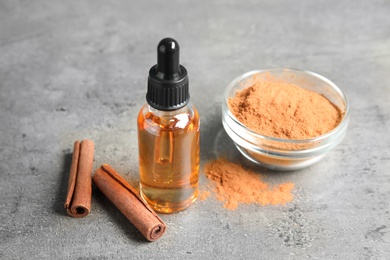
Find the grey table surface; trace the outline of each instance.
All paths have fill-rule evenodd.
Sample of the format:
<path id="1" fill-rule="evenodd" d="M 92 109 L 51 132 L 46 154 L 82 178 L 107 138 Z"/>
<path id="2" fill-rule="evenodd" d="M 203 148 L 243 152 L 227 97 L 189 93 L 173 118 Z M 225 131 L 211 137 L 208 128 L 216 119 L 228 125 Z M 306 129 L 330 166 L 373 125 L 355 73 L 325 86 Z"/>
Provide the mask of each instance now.
<path id="1" fill-rule="evenodd" d="M 13 1 L 1 0 L 0 8 L 0 259 L 201 259 L 390 259 L 390 1 L 380 1 L 164 1 Z M 283 206 L 241 205 L 238 210 L 229 211 L 213 196 L 177 214 L 161 215 L 168 227 L 167 233 L 157 242 L 147 242 L 129 221 L 94 187 L 91 214 L 82 220 L 69 217 L 63 208 L 67 186 L 73 142 L 77 139 L 93 139 L 96 145 L 94 168 L 108 162 L 128 180 L 136 183 L 139 179 L 136 116 L 145 99 L 148 69 L 156 63 L 156 46 L 159 40 L 167 36 L 173 37 L 181 44 L 181 62 L 189 70 L 191 98 L 201 115 L 201 165 L 224 154 L 235 162 L 243 164 L 266 176 L 269 183 L 291 182 L 295 184 L 293 201 Z M 346 139 L 320 162 L 303 170 L 291 172 L 270 172 L 253 165 L 242 157 L 224 131 L 221 122 L 222 93 L 230 81 L 244 72 L 275 67 L 290 67 L 317 72 L 333 81 L 346 93 L 351 105 L 351 119 Z M 203 189 L 209 183 L 201 170 L 200 185 Z"/>

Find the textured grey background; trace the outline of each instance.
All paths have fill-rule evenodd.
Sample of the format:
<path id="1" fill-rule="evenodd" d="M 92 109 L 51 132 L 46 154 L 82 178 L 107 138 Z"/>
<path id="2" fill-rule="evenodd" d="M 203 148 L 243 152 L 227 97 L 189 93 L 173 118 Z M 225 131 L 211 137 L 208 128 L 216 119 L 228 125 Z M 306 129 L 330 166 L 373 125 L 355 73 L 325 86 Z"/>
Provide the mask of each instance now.
<path id="1" fill-rule="evenodd" d="M 152 1 L 22 1 L 0 0 L 0 259 L 167 259 L 218 259 L 222 258 L 261 259 L 390 259 L 390 93 L 390 1 L 382 1 Z M 181 62 L 189 71 L 192 102 L 198 107 L 201 117 L 201 164 L 223 154 L 266 175 L 268 183 L 295 182 L 294 201 L 284 206 L 241 205 L 237 211 L 226 211 L 214 197 L 196 203 L 184 212 L 162 216 L 169 229 L 159 241 L 149 243 L 95 187 L 93 192 L 92 213 L 84 219 L 69 218 L 63 209 L 73 140 L 89 138 L 96 142 L 95 168 L 104 163 L 109 163 L 130 182 L 138 183 L 136 116 L 144 100 L 148 70 L 156 61 L 156 44 L 165 36 L 175 37 L 181 45 Z M 268 172 L 245 161 L 236 150 L 222 128 L 220 108 L 224 89 L 229 82 L 246 71 L 274 67 L 291 67 L 314 71 L 329 78 L 342 88 L 350 100 L 352 113 L 348 135 L 340 145 L 316 165 L 300 171 L 283 173 Z M 202 173 L 201 188 L 206 187 L 207 181 Z"/>

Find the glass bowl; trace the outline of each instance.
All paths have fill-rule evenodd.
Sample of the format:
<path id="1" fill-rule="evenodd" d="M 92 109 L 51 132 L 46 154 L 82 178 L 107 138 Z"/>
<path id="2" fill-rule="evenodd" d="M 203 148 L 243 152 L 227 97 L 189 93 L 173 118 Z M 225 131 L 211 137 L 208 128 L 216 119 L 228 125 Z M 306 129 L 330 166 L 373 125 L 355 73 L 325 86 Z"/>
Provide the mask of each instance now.
<path id="1" fill-rule="evenodd" d="M 326 78 L 313 72 L 293 69 L 279 68 L 280 69 L 258 70 L 248 72 L 234 79 L 228 86 L 225 92 L 222 108 L 222 122 L 225 130 L 238 149 L 246 158 L 267 168 L 274 170 L 285 171 L 302 169 L 311 165 L 317 162 L 323 158 L 325 154 L 331 150 L 341 142 L 346 133 L 349 121 L 349 104 L 347 99 L 343 92 L 332 82 Z M 248 128 L 237 119 L 229 109 L 228 103 L 229 99 L 235 96 L 236 92 L 251 86 L 256 82 L 263 80 L 270 76 L 318 93 L 324 96 L 340 109 L 343 114 L 343 118 L 337 127 L 325 134 L 314 138 L 298 140 L 284 139 L 261 135 Z"/>

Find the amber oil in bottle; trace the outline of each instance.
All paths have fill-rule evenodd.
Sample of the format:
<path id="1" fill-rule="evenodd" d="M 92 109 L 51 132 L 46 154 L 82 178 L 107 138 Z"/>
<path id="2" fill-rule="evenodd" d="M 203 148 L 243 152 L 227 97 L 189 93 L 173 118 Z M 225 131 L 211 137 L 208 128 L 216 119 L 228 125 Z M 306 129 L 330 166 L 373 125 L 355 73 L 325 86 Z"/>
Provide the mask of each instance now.
<path id="1" fill-rule="evenodd" d="M 141 197 L 147 202 L 158 212 L 171 213 L 183 210 L 192 204 L 196 199 L 198 192 L 199 164 L 199 116 L 195 107 L 189 101 L 187 70 L 179 64 L 179 45 L 173 38 L 166 38 L 159 42 L 157 49 L 158 55 L 158 63 L 149 70 L 148 91 L 146 98 L 147 102 L 140 110 L 137 121 L 138 125 L 139 162 L 140 170 L 140 189 Z"/>

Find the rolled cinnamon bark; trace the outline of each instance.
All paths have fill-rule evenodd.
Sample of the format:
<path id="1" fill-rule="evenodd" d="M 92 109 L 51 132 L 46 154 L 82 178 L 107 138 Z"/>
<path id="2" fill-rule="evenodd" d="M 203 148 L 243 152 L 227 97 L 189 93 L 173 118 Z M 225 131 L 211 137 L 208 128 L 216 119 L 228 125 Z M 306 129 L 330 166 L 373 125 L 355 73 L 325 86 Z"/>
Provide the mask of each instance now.
<path id="1" fill-rule="evenodd" d="M 79 218 L 87 216 L 90 212 L 91 205 L 92 187 L 91 175 L 92 171 L 93 164 L 94 150 L 94 145 L 93 141 L 89 140 L 84 140 L 81 142 L 76 140 L 74 144 L 74 149 L 72 157 L 72 162 L 70 171 L 67 195 L 64 206 L 67 211 L 69 215 L 74 217 Z"/>
<path id="2" fill-rule="evenodd" d="M 163 235 L 167 227 L 157 214 L 141 198 L 136 190 L 128 183 L 108 164 L 104 164 L 96 170 L 93 176 L 93 182 L 102 192 L 126 217 L 149 241 L 155 241 Z"/>

